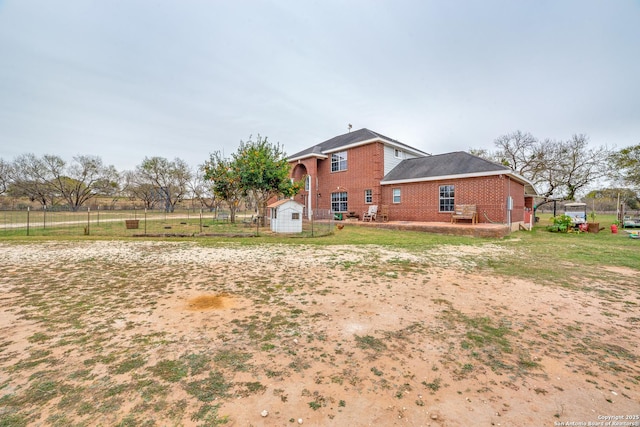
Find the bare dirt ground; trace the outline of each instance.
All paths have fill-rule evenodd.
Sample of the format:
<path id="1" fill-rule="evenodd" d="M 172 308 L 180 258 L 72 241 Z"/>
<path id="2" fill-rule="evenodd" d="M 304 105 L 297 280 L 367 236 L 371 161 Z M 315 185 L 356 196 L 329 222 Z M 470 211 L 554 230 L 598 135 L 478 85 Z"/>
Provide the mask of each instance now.
<path id="1" fill-rule="evenodd" d="M 248 426 L 324 425 L 347 426 L 549 426 L 612 421 L 640 424 L 640 379 L 640 291 L 638 271 L 620 268 L 603 269 L 600 282 L 565 287 L 495 276 L 478 268 L 474 260 L 490 258 L 497 263 L 516 255 L 494 242 L 478 246 L 443 246 L 425 253 L 397 251 L 375 246 L 324 247 L 287 245 L 202 247 L 190 242 L 54 242 L 24 245 L 0 244 L 0 425 L 175 426 L 215 425 Z"/>

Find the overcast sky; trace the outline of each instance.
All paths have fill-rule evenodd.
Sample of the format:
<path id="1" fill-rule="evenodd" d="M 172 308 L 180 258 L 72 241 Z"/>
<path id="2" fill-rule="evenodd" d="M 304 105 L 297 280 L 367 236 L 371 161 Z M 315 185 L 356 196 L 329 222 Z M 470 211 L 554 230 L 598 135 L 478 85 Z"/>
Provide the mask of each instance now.
<path id="1" fill-rule="evenodd" d="M 282 144 L 289 155 L 340 134 L 364 127 L 433 154 L 473 148 L 493 148 L 493 139 L 515 130 L 527 131 L 540 138 L 568 139 L 574 133 L 588 134 L 592 144 L 622 147 L 640 143 L 640 0 L 430 1 L 378 0 L 173 0 L 0 0 L 0 158 L 9 161 L 24 153 L 56 154 L 69 161 L 77 154 L 97 155 L 120 170 L 132 169 L 147 156 L 178 157 L 195 166 L 204 162 L 213 151 L 234 152 L 240 141 L 259 134 Z"/>

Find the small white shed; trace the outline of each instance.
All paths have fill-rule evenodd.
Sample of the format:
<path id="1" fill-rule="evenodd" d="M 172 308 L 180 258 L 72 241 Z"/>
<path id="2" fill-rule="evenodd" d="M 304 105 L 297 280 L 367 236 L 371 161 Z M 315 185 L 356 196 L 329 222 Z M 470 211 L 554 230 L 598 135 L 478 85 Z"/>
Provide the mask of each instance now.
<path id="1" fill-rule="evenodd" d="M 269 214 L 271 229 L 271 231 L 278 233 L 302 233 L 302 218 L 304 205 L 290 199 L 282 199 L 267 206 L 270 210 Z"/>

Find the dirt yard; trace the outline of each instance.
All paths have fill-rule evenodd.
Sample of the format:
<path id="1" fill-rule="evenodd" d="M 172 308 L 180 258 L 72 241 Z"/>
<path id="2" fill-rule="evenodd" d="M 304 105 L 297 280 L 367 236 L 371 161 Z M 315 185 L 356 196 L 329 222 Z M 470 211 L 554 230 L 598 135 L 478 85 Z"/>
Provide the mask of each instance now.
<path id="1" fill-rule="evenodd" d="M 443 246 L 425 253 L 394 251 L 375 246 L 324 247 L 287 245 L 202 247 L 192 242 L 97 242 L 0 244 L 0 426 L 42 425 L 77 426 L 187 426 L 224 424 L 232 426 L 501 426 L 605 425 L 616 417 L 620 425 L 640 425 L 640 291 L 638 271 L 616 268 L 602 271 L 600 282 L 565 287 L 495 276 L 476 267 L 479 259 L 503 262 L 516 255 L 496 242 L 476 246 Z"/>

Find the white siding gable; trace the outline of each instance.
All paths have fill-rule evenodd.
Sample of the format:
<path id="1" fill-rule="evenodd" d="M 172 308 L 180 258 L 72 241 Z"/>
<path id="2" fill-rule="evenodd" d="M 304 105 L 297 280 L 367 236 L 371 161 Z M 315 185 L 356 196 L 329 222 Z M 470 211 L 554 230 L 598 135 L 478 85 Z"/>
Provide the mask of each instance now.
<path id="1" fill-rule="evenodd" d="M 407 159 L 419 157 L 394 146 L 384 145 L 384 176 L 388 173 L 399 164 L 402 160 Z"/>

